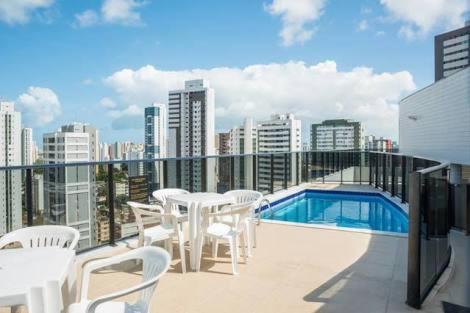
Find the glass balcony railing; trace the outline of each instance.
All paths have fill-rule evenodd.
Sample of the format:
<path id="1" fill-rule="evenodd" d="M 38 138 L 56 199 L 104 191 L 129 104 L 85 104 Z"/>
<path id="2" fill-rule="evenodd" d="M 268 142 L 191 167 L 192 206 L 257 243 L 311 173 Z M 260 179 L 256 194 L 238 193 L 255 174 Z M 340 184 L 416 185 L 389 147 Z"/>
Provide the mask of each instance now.
<path id="1" fill-rule="evenodd" d="M 363 151 L 302 151 L 302 152 L 215 156 L 184 158 L 34 165 L 28 166 L 0 167 L 0 185 L 6 196 L 0 199 L 0 209 L 4 211 L 5 221 L 0 227 L 0 236 L 15 229 L 28 226 L 50 224 L 67 225 L 78 229 L 82 237 L 77 248 L 81 251 L 114 243 L 121 239 L 134 236 L 138 233 L 134 217 L 126 203 L 132 201 L 148 203 L 152 201 L 151 192 L 163 188 L 181 188 L 193 192 L 224 192 L 236 189 L 251 189 L 269 194 L 305 183 L 365 184 L 374 186 L 409 204 L 409 256 L 408 303 L 417 308 L 447 263 L 450 252 L 447 235 L 451 226 L 470 231 L 470 208 L 465 206 L 470 196 L 470 188 L 466 185 L 453 186 L 449 184 L 449 164 L 398 154 Z"/>

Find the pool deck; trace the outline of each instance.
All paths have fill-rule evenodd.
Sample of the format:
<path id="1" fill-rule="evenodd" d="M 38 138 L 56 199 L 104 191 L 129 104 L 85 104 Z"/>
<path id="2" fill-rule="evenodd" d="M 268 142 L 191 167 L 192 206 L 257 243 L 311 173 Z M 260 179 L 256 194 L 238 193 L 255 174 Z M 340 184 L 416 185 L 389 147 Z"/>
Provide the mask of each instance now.
<path id="1" fill-rule="evenodd" d="M 433 313 L 442 312 L 438 303 L 429 304 L 420 311 L 414 310 L 405 304 L 406 292 L 406 271 L 407 239 L 403 237 L 344 231 L 302 227 L 271 223 L 263 223 L 257 227 L 258 246 L 246 265 L 240 258 L 239 268 L 240 274 L 236 276 L 231 275 L 230 255 L 226 246 L 220 246 L 218 257 L 214 259 L 210 257 L 209 248 L 205 248 L 200 272 L 181 273 L 179 258 L 175 244 L 175 256 L 169 271 L 161 280 L 152 299 L 151 312 L 194 313 L 230 312 L 259 313 L 285 312 L 308 313 L 315 312 L 380 313 L 419 312 Z M 91 285 L 89 296 L 93 298 L 110 292 L 128 287 L 141 279 L 139 270 L 131 267 L 114 269 L 92 274 Z M 88 260 L 121 253 L 130 248 L 122 241 L 117 247 L 103 249 L 80 255 L 76 269 L 80 270 L 82 263 Z M 362 191 L 367 190 L 369 186 L 308 185 L 312 188 Z M 306 186 L 292 188 L 289 192 L 295 192 Z M 126 243 L 131 246 L 135 245 L 135 240 Z"/>

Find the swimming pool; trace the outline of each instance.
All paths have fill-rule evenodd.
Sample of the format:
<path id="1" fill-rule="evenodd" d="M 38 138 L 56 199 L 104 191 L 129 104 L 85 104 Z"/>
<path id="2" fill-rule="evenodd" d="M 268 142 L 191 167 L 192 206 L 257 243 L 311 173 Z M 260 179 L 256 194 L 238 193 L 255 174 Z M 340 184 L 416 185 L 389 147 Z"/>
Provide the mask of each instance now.
<path id="1" fill-rule="evenodd" d="M 408 233 L 408 219 L 406 214 L 395 204 L 380 194 L 334 191 L 306 190 L 302 192 L 280 200 L 273 203 L 272 210 L 264 210 L 261 215 L 262 219 L 309 224 L 315 224 L 338 227 L 350 228 L 399 233 Z"/>

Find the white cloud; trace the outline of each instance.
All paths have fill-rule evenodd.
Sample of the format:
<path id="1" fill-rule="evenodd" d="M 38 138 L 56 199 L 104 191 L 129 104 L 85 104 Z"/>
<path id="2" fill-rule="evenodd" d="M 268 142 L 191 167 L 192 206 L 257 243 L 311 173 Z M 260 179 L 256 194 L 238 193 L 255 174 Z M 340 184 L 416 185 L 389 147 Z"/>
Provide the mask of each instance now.
<path id="1" fill-rule="evenodd" d="M 61 114 L 61 105 L 58 97 L 54 92 L 54 91 L 48 88 L 30 86 L 27 91 L 18 97 L 17 102 L 20 110 L 25 118 L 26 122 L 31 124 L 33 126 L 43 126 L 51 122 Z"/>
<path id="2" fill-rule="evenodd" d="M 113 116 L 122 118 L 127 110 L 135 113 L 154 102 L 167 103 L 168 90 L 179 89 L 184 85 L 184 80 L 198 78 L 209 79 L 216 93 L 216 129 L 228 129 L 240 123 L 244 117 L 252 117 L 258 120 L 267 119 L 271 113 L 293 112 L 304 121 L 304 130 L 308 127 L 307 123 L 318 122 L 324 119 L 335 118 L 353 118 L 364 122 L 372 134 L 396 137 L 398 125 L 398 101 L 405 94 L 414 90 L 415 86 L 412 75 L 406 71 L 391 73 L 376 73 L 370 68 L 361 67 L 346 71 L 338 71 L 335 61 L 328 61 L 309 66 L 302 62 L 290 62 L 281 64 L 254 65 L 243 68 L 227 68 L 199 69 L 180 71 L 164 71 L 148 65 L 135 70 L 125 69 L 116 72 L 104 79 L 104 83 L 116 92 L 120 105 L 113 112 Z"/>
<path id="3" fill-rule="evenodd" d="M 99 102 L 99 105 L 104 108 L 109 109 L 115 109 L 117 106 L 117 104 L 111 99 L 107 97 L 103 97 Z"/>
<path id="4" fill-rule="evenodd" d="M 108 23 L 114 23 L 128 25 L 138 25 L 142 24 L 140 13 L 136 10 L 145 5 L 145 2 L 136 0 L 105 0 L 101 9 L 103 20 Z"/>
<path id="5" fill-rule="evenodd" d="M 272 15 L 277 16 L 281 16 L 283 26 L 280 34 L 284 46 L 290 46 L 296 43 L 303 43 L 311 39 L 315 29 L 308 28 L 308 24 L 310 24 L 321 17 L 326 3 L 326 0 L 273 0 L 272 3 L 264 6 L 265 10 Z"/>
<path id="6" fill-rule="evenodd" d="M 463 25 L 465 13 L 469 10 L 469 0 L 428 0 L 424 2 L 421 0 L 380 0 L 381 3 L 394 19 L 401 21 L 405 24 L 400 28 L 399 34 L 407 39 L 411 39 L 428 34 L 434 27 L 441 26 L 447 29 Z"/>
<path id="7" fill-rule="evenodd" d="M 364 19 L 360 21 L 357 27 L 357 30 L 361 32 L 364 31 L 366 31 L 369 27 L 368 21 Z"/>
<path id="8" fill-rule="evenodd" d="M 89 27 L 95 25 L 99 22 L 99 17 L 97 13 L 95 11 L 91 10 L 87 10 L 83 12 L 78 14 L 75 14 L 75 25 L 78 27 Z"/>
<path id="9" fill-rule="evenodd" d="M 39 9 L 46 9 L 54 4 L 54 0 L 0 0 L 0 20 L 8 24 L 24 24 L 30 21 L 32 12 Z"/>

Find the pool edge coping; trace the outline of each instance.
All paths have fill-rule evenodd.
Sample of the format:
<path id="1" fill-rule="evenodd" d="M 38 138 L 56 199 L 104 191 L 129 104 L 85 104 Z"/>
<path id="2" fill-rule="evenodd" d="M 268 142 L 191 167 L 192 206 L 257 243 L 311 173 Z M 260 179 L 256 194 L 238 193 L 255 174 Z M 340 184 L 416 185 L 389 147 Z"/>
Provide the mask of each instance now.
<path id="1" fill-rule="evenodd" d="M 286 190 L 280 190 L 282 191 L 267 196 L 271 206 L 274 206 L 284 201 L 286 201 L 308 191 L 317 192 L 347 194 L 367 194 L 371 196 L 378 196 L 396 207 L 408 218 L 409 212 L 407 204 L 400 201 L 397 197 L 392 197 L 387 193 L 381 190 L 375 189 L 369 189 L 362 191 L 341 189 L 341 185 L 338 185 L 338 190 L 327 189 L 323 189 L 316 186 L 312 186 L 312 184 L 302 184 L 304 185 L 294 186 Z M 270 220 L 261 218 L 260 220 L 265 223 L 299 227 L 320 229 L 329 230 L 344 231 L 358 233 L 377 235 L 390 236 L 400 238 L 407 238 L 409 233 L 401 233 L 362 229 L 315 224 Z M 263 206 L 260 212 L 266 210 L 267 206 Z M 365 187 L 370 185 L 359 185 Z M 272 201 L 268 198 L 274 198 Z"/>

